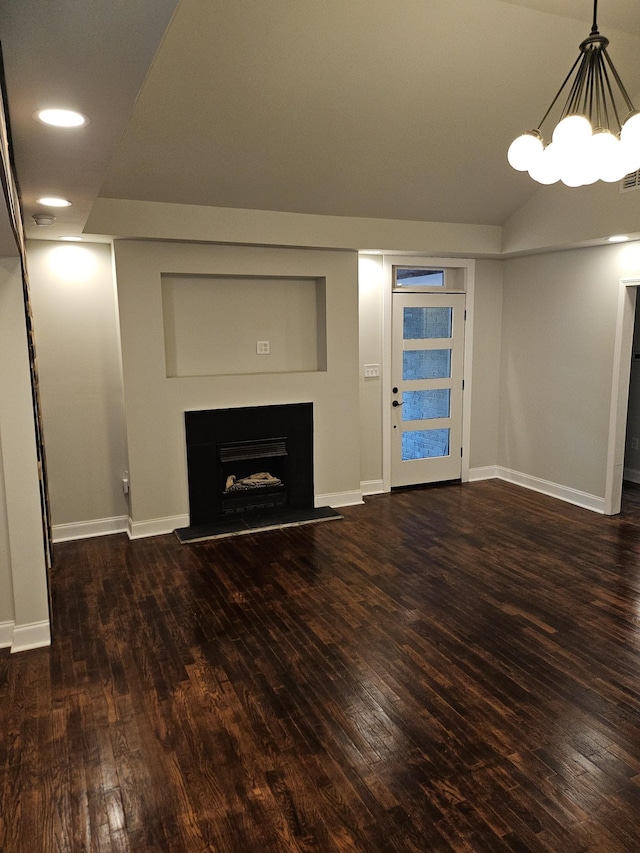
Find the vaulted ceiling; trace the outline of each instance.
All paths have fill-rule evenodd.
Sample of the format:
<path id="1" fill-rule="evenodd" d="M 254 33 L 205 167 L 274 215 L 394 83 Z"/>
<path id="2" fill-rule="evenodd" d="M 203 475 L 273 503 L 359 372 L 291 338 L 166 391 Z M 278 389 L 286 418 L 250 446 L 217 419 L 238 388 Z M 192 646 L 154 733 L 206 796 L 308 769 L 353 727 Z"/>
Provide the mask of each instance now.
<path id="1" fill-rule="evenodd" d="M 97 197 L 351 216 L 501 225 L 539 189 L 526 174 L 515 173 L 506 163 L 506 150 L 513 137 L 538 123 L 578 53 L 578 44 L 589 34 L 593 9 L 590 0 L 239 0 L 1 0 L 0 29 L 16 165 L 28 237 L 47 238 L 80 233 Z M 640 4 L 635 0 L 600 0 L 599 29 L 611 40 L 610 53 L 633 99 L 640 91 Z M 86 128 L 75 131 L 52 130 L 34 121 L 33 111 L 47 105 L 76 108 L 92 119 Z M 73 202 L 46 231 L 32 223 L 38 195 L 61 194 Z"/>

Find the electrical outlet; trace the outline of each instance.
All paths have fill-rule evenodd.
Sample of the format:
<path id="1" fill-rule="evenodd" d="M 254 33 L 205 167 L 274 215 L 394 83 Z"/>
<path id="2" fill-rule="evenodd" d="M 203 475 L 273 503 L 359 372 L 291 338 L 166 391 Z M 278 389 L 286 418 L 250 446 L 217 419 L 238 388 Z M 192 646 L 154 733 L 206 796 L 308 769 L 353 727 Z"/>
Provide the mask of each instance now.
<path id="1" fill-rule="evenodd" d="M 270 341 L 257 341 L 256 346 L 256 354 L 270 354 Z"/>
<path id="2" fill-rule="evenodd" d="M 369 378 L 380 377 L 380 364 L 364 364 L 364 377 Z"/>

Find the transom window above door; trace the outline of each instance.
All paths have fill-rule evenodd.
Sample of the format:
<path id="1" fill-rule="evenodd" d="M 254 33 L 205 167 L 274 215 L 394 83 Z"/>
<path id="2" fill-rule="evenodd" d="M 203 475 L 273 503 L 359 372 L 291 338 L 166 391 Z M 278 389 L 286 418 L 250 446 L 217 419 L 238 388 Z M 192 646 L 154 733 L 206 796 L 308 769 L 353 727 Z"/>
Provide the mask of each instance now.
<path id="1" fill-rule="evenodd" d="M 450 291 L 464 292 L 464 282 L 464 270 L 455 268 L 442 268 L 422 266 L 393 265 L 393 289 L 411 292 Z"/>

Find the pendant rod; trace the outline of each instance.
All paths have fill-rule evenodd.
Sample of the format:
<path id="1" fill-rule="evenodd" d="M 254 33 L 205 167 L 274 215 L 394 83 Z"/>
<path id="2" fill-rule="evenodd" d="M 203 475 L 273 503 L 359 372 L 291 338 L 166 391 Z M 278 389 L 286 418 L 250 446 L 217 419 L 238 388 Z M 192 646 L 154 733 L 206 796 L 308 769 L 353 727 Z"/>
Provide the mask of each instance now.
<path id="1" fill-rule="evenodd" d="M 630 112 L 634 112 L 635 108 L 610 57 L 605 47 L 602 52 L 607 63 L 613 75 L 617 85 L 625 101 L 627 107 Z"/>
<path id="2" fill-rule="evenodd" d="M 576 67 L 583 57 L 579 54 L 557 93 L 537 127 L 539 130 L 553 108 L 572 75 Z"/>
<path id="3" fill-rule="evenodd" d="M 561 118 L 573 113 L 579 112 L 578 106 L 581 95 L 583 91 L 588 74 L 588 59 L 585 53 L 573 83 L 569 96 L 561 114 Z"/>

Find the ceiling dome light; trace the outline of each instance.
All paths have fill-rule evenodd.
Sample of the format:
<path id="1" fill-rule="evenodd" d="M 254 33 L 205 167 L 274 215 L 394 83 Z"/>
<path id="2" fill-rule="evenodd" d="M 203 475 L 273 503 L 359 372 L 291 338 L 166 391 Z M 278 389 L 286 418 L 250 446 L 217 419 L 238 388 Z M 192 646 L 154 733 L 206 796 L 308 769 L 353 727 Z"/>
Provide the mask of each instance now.
<path id="1" fill-rule="evenodd" d="M 32 218 L 37 226 L 43 227 L 50 226 L 56 221 L 56 217 L 50 214 L 35 214 Z"/>
<path id="2" fill-rule="evenodd" d="M 508 159 L 513 168 L 522 171 L 527 170 L 532 178 L 541 183 L 552 183 L 559 179 L 567 186 L 578 187 L 600 180 L 611 183 L 640 168 L 640 112 L 636 111 L 607 52 L 609 41 L 599 33 L 597 23 L 597 0 L 593 2 L 593 23 L 590 35 L 580 44 L 580 53 L 537 128 L 513 141 L 508 152 Z M 569 92 L 558 122 L 552 134 L 552 143 L 545 148 L 542 157 L 534 154 L 529 162 L 521 151 L 520 141 L 527 136 L 544 146 L 545 142 L 540 130 L 565 89 Z M 628 117 L 622 125 L 620 115 Z M 526 144 L 532 149 L 532 143 L 528 140 Z"/>
<path id="3" fill-rule="evenodd" d="M 46 124 L 63 128 L 75 128 L 84 126 L 89 123 L 89 119 L 80 113 L 75 111 L 64 109 L 43 109 L 35 112 L 34 117 L 38 120 Z"/>
<path id="4" fill-rule="evenodd" d="M 71 202 L 65 199 L 57 197 L 42 197 L 36 200 L 38 203 L 44 206 L 55 207 L 66 207 L 71 206 Z"/>

